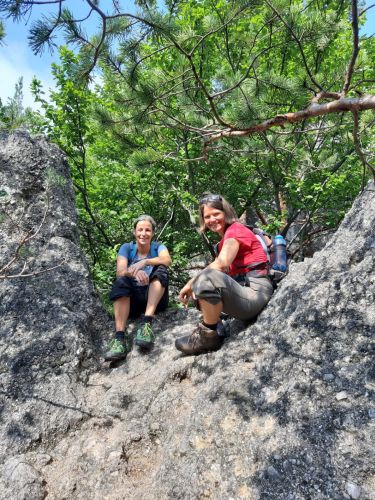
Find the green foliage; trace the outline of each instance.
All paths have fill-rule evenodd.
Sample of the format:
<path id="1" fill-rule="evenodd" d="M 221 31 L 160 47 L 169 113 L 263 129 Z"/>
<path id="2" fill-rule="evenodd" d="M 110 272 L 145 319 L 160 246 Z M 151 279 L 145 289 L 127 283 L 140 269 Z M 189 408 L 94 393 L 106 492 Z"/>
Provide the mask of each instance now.
<path id="1" fill-rule="evenodd" d="M 74 43 L 80 48 L 76 55 L 65 47 L 60 48 L 60 64 L 52 66 L 56 89 L 47 100 L 38 81 L 33 82 L 33 92 L 43 111 L 33 116 L 32 131 L 45 133 L 63 149 L 68 156 L 76 189 L 83 245 L 89 257 L 98 287 L 104 298 L 114 276 L 116 252 L 120 244 L 132 239 L 132 220 L 141 213 L 150 213 L 158 222 L 158 230 L 173 255 L 172 278 L 177 287 L 185 277 L 184 272 L 193 257 L 208 253 L 196 230 L 198 201 L 201 193 L 208 191 L 222 193 L 233 205 L 240 216 L 244 211 L 256 213 L 262 226 L 272 233 L 288 230 L 293 224 L 303 229 L 299 243 L 311 241 L 314 234 L 337 226 L 368 176 L 354 151 L 352 115 L 347 114 L 327 115 L 242 137 L 224 138 L 206 145 L 207 159 L 203 154 L 205 140 L 215 134 L 233 129 L 244 130 L 276 116 L 305 109 L 322 89 L 341 93 L 353 47 L 353 39 L 347 4 L 333 0 L 323 3 L 279 0 L 271 3 L 218 0 L 188 0 L 181 2 L 166 1 L 164 10 L 157 9 L 157 2 L 139 1 L 137 19 L 120 15 L 108 20 L 106 38 L 102 41 L 102 33 L 86 39 L 84 27 L 75 21 L 73 12 L 64 9 L 59 21 L 64 30 L 68 45 Z M 373 54 L 375 40 L 362 38 L 348 96 L 373 92 L 374 73 Z M 362 113 L 359 128 L 362 148 L 367 155 L 373 142 L 373 112 Z M 47 34 L 57 19 L 51 17 L 33 34 L 37 50 L 52 39 Z M 97 73 L 94 83 L 89 84 L 88 74 L 95 65 Z"/>
<path id="2" fill-rule="evenodd" d="M 30 108 L 23 108 L 23 77 L 20 77 L 15 86 L 15 91 L 12 98 L 8 98 L 7 103 L 3 105 L 0 98 L 0 129 L 13 130 L 17 128 L 30 126 L 32 119 L 32 113 Z"/>

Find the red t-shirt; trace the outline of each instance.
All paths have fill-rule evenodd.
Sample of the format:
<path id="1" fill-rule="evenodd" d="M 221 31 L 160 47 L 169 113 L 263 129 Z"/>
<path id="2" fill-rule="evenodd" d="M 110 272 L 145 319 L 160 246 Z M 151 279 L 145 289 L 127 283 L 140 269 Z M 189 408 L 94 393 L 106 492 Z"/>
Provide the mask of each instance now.
<path id="1" fill-rule="evenodd" d="M 229 275 L 245 274 L 250 270 L 246 268 L 249 264 L 267 262 L 267 257 L 263 249 L 261 244 L 253 232 L 242 224 L 235 222 L 227 228 L 223 237 L 218 245 L 219 252 L 221 251 L 224 241 L 230 238 L 233 238 L 239 242 L 239 250 L 236 257 L 229 268 Z M 268 273 L 265 269 L 264 274 Z"/>

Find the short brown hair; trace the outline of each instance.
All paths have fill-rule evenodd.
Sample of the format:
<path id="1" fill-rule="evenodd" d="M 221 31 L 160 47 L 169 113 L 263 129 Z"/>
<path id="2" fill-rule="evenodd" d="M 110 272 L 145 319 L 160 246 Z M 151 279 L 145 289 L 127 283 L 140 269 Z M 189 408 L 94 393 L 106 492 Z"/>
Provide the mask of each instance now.
<path id="1" fill-rule="evenodd" d="M 153 231 L 154 232 L 155 232 L 156 224 L 155 220 L 150 216 L 146 214 L 142 214 L 144 215 L 141 215 L 133 221 L 133 229 L 136 229 L 137 224 L 142 221 L 147 221 L 151 224 Z"/>
<path id="2" fill-rule="evenodd" d="M 229 202 L 224 199 L 221 195 L 209 193 L 204 193 L 200 201 L 199 212 L 199 229 L 201 233 L 207 230 L 204 220 L 203 215 L 204 207 L 206 206 L 217 209 L 224 212 L 226 227 L 239 220 L 234 209 Z"/>

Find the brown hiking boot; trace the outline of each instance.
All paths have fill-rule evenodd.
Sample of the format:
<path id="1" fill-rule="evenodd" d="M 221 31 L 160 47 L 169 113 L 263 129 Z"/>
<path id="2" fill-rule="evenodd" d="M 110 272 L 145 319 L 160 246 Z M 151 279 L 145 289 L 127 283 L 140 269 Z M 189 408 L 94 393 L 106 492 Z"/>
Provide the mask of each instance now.
<path id="1" fill-rule="evenodd" d="M 193 331 L 191 335 L 180 338 L 175 341 L 175 347 L 180 351 L 186 354 L 200 354 L 218 350 L 222 345 L 223 340 L 219 336 L 216 331 L 210 329 L 199 323 L 197 327 Z"/>

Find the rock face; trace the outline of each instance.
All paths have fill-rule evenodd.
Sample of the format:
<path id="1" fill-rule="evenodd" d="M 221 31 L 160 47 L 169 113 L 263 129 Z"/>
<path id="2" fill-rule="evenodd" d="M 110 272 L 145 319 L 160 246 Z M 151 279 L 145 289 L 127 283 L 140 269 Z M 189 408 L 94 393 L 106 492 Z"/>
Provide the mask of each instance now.
<path id="1" fill-rule="evenodd" d="M 143 354 L 134 347 L 126 362 L 112 368 L 103 366 L 94 372 L 97 348 L 98 323 L 103 314 L 95 298 L 82 260 L 72 231 L 60 236 L 60 220 L 46 221 L 46 228 L 55 227 L 53 236 L 45 238 L 43 254 L 48 266 L 55 262 L 55 238 L 72 251 L 68 255 L 69 270 L 63 275 L 63 268 L 32 278 L 1 282 L 1 346 L 2 360 L 1 377 L 3 401 L 2 480 L 0 488 L 5 498 L 102 499 L 191 499 L 200 498 L 223 499 L 370 499 L 375 497 L 373 444 L 375 421 L 373 343 L 375 316 L 375 207 L 374 184 L 369 184 L 326 247 L 311 259 L 293 266 L 266 308 L 251 326 L 234 320 L 230 324 L 231 335 L 220 351 L 196 357 L 183 357 L 173 347 L 174 339 L 190 332 L 198 317 L 196 310 L 169 310 L 156 320 L 157 342 L 150 354 Z M 21 139 L 11 137 L 1 147 L 2 158 L 15 155 Z M 30 147 L 29 157 L 38 147 L 59 158 L 59 152 L 45 143 L 23 138 Z M 80 300 L 65 297 L 61 281 L 65 277 L 72 294 L 75 288 Z M 72 194 L 55 201 L 68 213 Z M 49 292 L 43 295 L 39 280 L 49 281 Z M 53 354 L 58 341 L 62 345 L 59 356 Z M 32 302 L 40 305 L 37 313 L 33 314 Z M 11 196 L 21 196 L 19 186 Z"/>
<path id="2" fill-rule="evenodd" d="M 88 273 L 87 267 L 80 250 L 73 190 L 67 163 L 59 150 L 42 138 L 32 139 L 25 132 L 10 135 L 4 134 L 0 137 L 0 255 L 0 354 L 1 427 L 0 454 L 2 461 L 10 458 L 5 467 L 5 477 L 12 481 L 22 469 L 27 484 L 39 483 L 29 491 L 44 490 L 37 478 L 41 475 L 21 460 L 17 466 L 16 454 L 35 447 L 77 425 L 87 415 L 81 405 L 81 394 L 90 372 L 97 368 L 97 339 L 103 328 L 108 328 L 108 320 L 101 309 Z M 25 274 L 24 278 L 1 279 L 4 275 L 15 276 Z"/>

